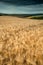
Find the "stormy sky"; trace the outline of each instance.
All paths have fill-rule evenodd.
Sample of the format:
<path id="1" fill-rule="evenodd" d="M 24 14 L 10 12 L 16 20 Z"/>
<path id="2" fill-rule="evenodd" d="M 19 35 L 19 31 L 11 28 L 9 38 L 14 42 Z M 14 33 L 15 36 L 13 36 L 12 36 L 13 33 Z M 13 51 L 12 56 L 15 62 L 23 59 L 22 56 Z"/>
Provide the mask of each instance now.
<path id="1" fill-rule="evenodd" d="M 43 14 L 43 0 L 0 0 L 0 13 L 4 13 L 13 14 L 39 14 L 37 13 L 41 14 L 39 13 Z"/>
<path id="2" fill-rule="evenodd" d="M 37 4 L 42 4 L 43 2 L 43 0 L 0 0 L 1 2 L 12 3 L 10 4 L 21 5 L 26 5 Z"/>

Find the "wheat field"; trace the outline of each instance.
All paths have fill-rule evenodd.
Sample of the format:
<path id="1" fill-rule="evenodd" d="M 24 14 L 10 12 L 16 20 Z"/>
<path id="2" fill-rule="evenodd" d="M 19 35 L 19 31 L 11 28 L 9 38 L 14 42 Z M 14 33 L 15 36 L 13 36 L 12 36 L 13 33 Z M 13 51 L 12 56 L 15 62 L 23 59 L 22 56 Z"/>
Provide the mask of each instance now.
<path id="1" fill-rule="evenodd" d="M 8 16 L 0 16 L 0 65 L 43 65 L 43 20 L 37 20 L 25 18 L 20 18 Z"/>

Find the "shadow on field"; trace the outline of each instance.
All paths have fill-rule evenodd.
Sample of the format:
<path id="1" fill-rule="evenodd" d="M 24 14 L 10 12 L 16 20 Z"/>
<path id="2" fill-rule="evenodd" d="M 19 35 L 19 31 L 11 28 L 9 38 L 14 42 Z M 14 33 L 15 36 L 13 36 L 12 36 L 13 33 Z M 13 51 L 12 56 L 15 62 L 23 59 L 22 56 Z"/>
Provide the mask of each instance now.
<path id="1" fill-rule="evenodd" d="M 40 16 L 36 17 L 38 16 L 34 17 L 29 18 L 32 19 L 43 20 L 43 16 L 38 17 Z"/>
<path id="2" fill-rule="evenodd" d="M 43 20 L 43 14 L 8 14 L 0 13 L 0 16 L 11 16 L 15 17 L 22 18 L 32 19 Z"/>

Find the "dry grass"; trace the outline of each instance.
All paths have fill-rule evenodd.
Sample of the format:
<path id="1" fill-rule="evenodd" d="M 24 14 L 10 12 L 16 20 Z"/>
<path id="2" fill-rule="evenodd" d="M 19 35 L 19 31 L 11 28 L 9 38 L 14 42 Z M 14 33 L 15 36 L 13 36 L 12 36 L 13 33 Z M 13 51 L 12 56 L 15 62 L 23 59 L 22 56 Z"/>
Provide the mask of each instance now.
<path id="1" fill-rule="evenodd" d="M 0 65 L 43 65 L 43 20 L 39 20 L 25 19 L 13 17 L 7 17 L 3 16 L 1 17 L 0 18 Z"/>

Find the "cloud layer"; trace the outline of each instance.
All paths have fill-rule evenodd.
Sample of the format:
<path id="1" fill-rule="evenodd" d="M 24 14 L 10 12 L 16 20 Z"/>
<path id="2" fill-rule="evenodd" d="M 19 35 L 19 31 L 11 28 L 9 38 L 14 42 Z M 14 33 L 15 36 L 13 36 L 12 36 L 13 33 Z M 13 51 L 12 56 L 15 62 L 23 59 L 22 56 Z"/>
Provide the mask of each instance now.
<path id="1" fill-rule="evenodd" d="M 0 2 L 5 2 L 17 5 L 26 5 L 37 4 L 42 4 L 43 2 L 43 0 L 0 0 Z"/>

